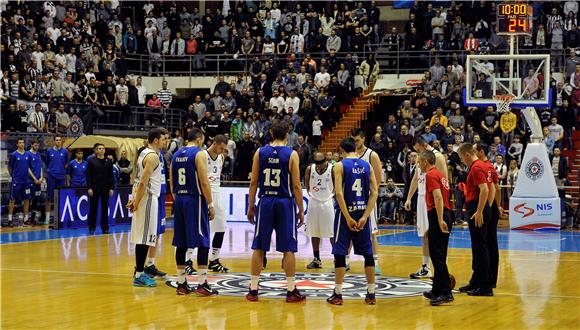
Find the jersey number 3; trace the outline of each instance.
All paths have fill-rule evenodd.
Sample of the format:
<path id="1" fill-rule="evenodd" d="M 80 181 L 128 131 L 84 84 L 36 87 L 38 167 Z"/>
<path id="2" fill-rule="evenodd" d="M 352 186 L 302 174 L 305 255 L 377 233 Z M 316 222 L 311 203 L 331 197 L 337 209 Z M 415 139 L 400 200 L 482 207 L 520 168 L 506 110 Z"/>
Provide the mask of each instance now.
<path id="1" fill-rule="evenodd" d="M 280 176 L 281 170 L 279 169 L 273 169 L 267 168 L 263 170 L 264 176 L 264 186 L 271 187 L 279 187 L 280 185 Z"/>

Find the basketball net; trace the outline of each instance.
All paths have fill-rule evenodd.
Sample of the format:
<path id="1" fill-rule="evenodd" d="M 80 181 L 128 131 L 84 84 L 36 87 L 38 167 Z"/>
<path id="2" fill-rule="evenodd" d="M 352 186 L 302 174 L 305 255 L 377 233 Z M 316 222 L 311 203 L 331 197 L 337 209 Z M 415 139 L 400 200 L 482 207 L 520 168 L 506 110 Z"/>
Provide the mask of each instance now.
<path id="1" fill-rule="evenodd" d="M 513 101 L 515 97 L 516 96 L 507 94 L 505 95 L 494 95 L 493 98 L 496 104 L 496 109 L 498 113 L 505 113 L 510 111 L 510 106 Z"/>

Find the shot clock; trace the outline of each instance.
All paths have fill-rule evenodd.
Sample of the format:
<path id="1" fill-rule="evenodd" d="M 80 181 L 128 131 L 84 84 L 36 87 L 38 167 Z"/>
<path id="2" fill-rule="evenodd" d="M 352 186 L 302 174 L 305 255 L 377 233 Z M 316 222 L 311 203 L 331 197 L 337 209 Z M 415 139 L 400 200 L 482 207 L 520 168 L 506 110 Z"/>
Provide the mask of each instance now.
<path id="1" fill-rule="evenodd" d="M 497 34 L 518 35 L 532 35 L 533 14 L 533 10 L 531 6 L 524 2 L 510 2 L 506 3 L 501 3 L 497 5 Z"/>

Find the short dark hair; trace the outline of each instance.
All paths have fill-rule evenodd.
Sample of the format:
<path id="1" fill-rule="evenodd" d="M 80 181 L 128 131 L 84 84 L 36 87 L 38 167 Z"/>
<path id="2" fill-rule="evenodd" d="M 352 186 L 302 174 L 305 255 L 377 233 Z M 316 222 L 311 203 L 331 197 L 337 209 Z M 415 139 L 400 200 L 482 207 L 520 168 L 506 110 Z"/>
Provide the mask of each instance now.
<path id="1" fill-rule="evenodd" d="M 18 138 L 17 141 L 17 143 L 21 141 L 25 142 L 25 139 L 23 138 Z"/>
<path id="2" fill-rule="evenodd" d="M 488 148 L 487 144 L 486 144 L 482 142 L 478 142 L 476 145 L 476 149 L 478 152 L 481 151 L 487 152 Z"/>
<path id="3" fill-rule="evenodd" d="M 434 152 L 429 150 L 426 150 L 420 154 L 420 158 L 426 161 L 430 165 L 435 165 L 436 159 Z"/>
<path id="4" fill-rule="evenodd" d="M 204 135 L 202 130 L 198 128 L 195 127 L 194 126 L 188 134 L 187 139 L 189 141 L 193 141 L 199 138 Z"/>
<path id="5" fill-rule="evenodd" d="M 340 148 L 344 150 L 344 151 L 348 153 L 355 152 L 356 148 L 356 146 L 355 141 L 353 137 L 347 137 L 343 139 L 342 139 L 340 143 Z"/>
<path id="6" fill-rule="evenodd" d="M 227 144 L 228 139 L 223 135 L 219 134 L 213 138 L 213 142 L 217 144 L 224 143 L 222 144 Z"/>
<path id="7" fill-rule="evenodd" d="M 423 146 L 428 144 L 426 140 L 423 137 L 419 136 L 418 136 L 413 139 L 413 145 L 417 145 L 416 144 Z"/>
<path id="8" fill-rule="evenodd" d="M 41 142 L 39 140 L 35 138 L 35 140 L 34 138 L 31 142 L 31 145 L 35 144 L 39 144 Z"/>
<path id="9" fill-rule="evenodd" d="M 354 137 L 358 136 L 363 138 L 367 136 L 362 128 L 356 128 L 352 130 L 351 136 Z"/>
<path id="10" fill-rule="evenodd" d="M 285 139 L 288 132 L 289 126 L 287 125 L 283 122 L 273 123 L 270 129 L 272 136 L 273 140 L 283 140 Z"/>
<path id="11" fill-rule="evenodd" d="M 99 142 L 95 143 L 93 146 L 93 149 L 96 149 L 100 146 L 105 146 L 101 143 L 97 143 Z"/>
<path id="12" fill-rule="evenodd" d="M 153 128 L 149 131 L 148 136 L 148 143 L 154 143 L 152 142 L 156 139 L 160 139 L 162 135 L 166 134 L 166 130 L 162 128 Z"/>

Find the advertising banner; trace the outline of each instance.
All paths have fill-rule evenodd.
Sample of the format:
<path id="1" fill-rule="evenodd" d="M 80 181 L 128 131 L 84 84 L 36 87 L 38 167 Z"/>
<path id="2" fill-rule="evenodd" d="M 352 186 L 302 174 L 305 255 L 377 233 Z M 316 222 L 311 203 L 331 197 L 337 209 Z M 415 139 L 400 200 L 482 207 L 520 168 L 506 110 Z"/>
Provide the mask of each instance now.
<path id="1" fill-rule="evenodd" d="M 549 229 L 559 229 L 561 225 L 561 207 L 559 198 L 529 198 L 511 197 L 510 201 L 509 220 L 511 229 L 524 229 L 528 230 Z"/>

